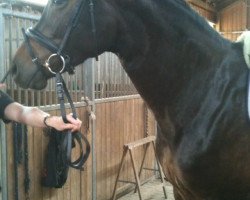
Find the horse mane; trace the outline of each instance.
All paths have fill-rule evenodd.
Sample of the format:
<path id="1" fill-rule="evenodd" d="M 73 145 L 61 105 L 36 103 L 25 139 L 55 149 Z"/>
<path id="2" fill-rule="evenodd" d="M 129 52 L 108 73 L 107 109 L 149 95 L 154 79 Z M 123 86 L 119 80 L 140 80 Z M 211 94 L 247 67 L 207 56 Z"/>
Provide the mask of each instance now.
<path id="1" fill-rule="evenodd" d="M 136 14 L 142 16 L 142 15 L 147 16 L 151 15 L 147 20 L 148 22 L 148 19 L 155 25 L 156 22 L 158 22 L 160 26 L 165 23 L 161 22 L 164 17 L 165 13 L 172 10 L 172 14 L 173 13 L 175 18 L 174 21 L 182 21 L 181 25 L 183 26 L 187 26 L 192 23 L 194 25 L 199 29 L 205 34 L 210 37 L 219 41 L 216 41 L 222 43 L 226 41 L 228 41 L 226 43 L 230 42 L 224 38 L 215 30 L 210 26 L 208 24 L 207 20 L 203 17 L 199 15 L 196 11 L 192 9 L 188 3 L 184 0 L 135 0 L 137 1 L 131 0 L 114 0 L 117 2 L 123 6 L 123 7 L 127 7 L 132 11 L 134 10 Z M 153 11 L 157 9 L 157 10 L 161 12 L 155 12 Z M 162 27 L 166 29 L 170 27 Z M 180 14 L 176 14 L 180 12 L 182 13 Z"/>

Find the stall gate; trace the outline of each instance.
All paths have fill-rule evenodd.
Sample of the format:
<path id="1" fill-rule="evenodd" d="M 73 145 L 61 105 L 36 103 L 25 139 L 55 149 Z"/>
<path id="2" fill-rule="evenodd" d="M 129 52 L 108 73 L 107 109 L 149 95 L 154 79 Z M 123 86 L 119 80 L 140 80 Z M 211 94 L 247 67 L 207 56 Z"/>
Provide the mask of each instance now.
<path id="1" fill-rule="evenodd" d="M 78 171 L 70 168 L 68 180 L 62 189 L 52 189 L 41 187 L 40 182 L 44 164 L 44 160 L 45 150 L 48 143 L 48 137 L 44 134 L 42 129 L 28 127 L 28 153 L 29 163 L 30 189 L 26 194 L 24 191 L 24 164 L 19 164 L 18 171 L 19 199 L 44 200 L 58 199 L 63 200 L 105 200 L 111 197 L 114 186 L 115 179 L 122 154 L 124 144 L 136 140 L 140 139 L 146 136 L 155 134 L 156 128 L 156 124 L 153 116 L 148 110 L 121 66 L 115 55 L 109 53 L 105 53 L 99 57 L 99 62 L 90 59 L 76 68 L 76 72 L 73 76 L 64 75 L 68 87 L 75 103 L 77 110 L 78 116 L 83 122 L 82 132 L 86 134 L 91 144 L 91 155 L 83 171 Z M 27 8 L 17 10 L 10 6 L 0 7 L 0 78 L 2 78 L 5 72 L 10 68 L 12 58 L 16 50 L 23 40 L 21 32 L 21 27 L 27 28 L 34 25 L 40 19 L 40 13 Z M 17 101 L 25 105 L 32 106 L 36 106 L 52 114 L 60 115 L 59 108 L 55 96 L 54 80 L 50 80 L 46 89 L 40 91 L 24 90 L 15 85 L 10 76 L 7 81 L 7 87 L 6 91 Z M 13 174 L 14 168 L 12 124 L 5 125 L 1 123 L 1 175 L 2 197 L 5 200 L 10 200 L 14 199 L 15 181 Z M 96 113 L 96 120 L 90 122 L 90 130 L 85 132 L 87 117 L 86 107 L 83 97 L 83 92 L 89 97 L 91 108 Z M 125 180 L 129 180 L 133 181 L 133 176 L 130 163 L 127 160 L 123 169 L 122 176 Z M 140 162 L 143 148 L 134 153 L 136 160 Z M 151 153 L 148 160 L 147 165 L 152 168 L 153 164 L 153 154 Z M 144 179 L 150 178 L 154 174 L 151 172 L 145 172 L 142 177 Z M 119 184 L 120 193 L 130 186 L 127 184 Z M 78 149 L 73 150 L 76 153 Z"/>

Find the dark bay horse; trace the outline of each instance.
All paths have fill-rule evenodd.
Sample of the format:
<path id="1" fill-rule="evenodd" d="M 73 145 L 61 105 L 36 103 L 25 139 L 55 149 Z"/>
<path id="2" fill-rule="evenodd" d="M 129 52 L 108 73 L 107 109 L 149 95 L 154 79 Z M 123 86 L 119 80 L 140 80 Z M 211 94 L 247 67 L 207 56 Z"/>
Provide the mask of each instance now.
<path id="1" fill-rule="evenodd" d="M 142 97 L 152 110 L 161 130 L 157 137 L 157 151 L 167 178 L 173 185 L 175 200 L 250 200 L 250 123 L 247 113 L 247 94 L 248 70 L 242 52 L 242 45 L 238 43 L 233 43 L 223 38 L 209 26 L 207 22 L 188 6 L 184 0 L 50 0 L 37 26 L 25 34 L 29 42 L 22 45 L 15 55 L 13 71 L 16 83 L 25 88 L 41 89 L 45 87 L 49 78 L 53 76 L 45 66 L 46 61 L 52 53 L 59 53 L 56 47 L 61 46 L 60 53 L 67 56 L 70 65 L 75 66 L 90 57 L 94 57 L 106 51 L 112 52 L 118 55 L 124 68 Z M 43 40 L 52 42 L 51 48 L 45 45 Z M 53 61 L 55 65 L 61 65 L 60 58 Z M 31 59 L 30 50 L 36 55 L 36 59 Z M 40 62 L 34 62 L 37 58 Z"/>

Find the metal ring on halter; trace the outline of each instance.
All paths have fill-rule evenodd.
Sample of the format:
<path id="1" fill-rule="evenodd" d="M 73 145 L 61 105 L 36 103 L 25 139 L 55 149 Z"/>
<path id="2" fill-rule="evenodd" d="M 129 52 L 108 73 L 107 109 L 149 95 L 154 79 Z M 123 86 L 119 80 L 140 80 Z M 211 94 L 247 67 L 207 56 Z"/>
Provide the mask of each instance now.
<path id="1" fill-rule="evenodd" d="M 56 54 L 52 54 L 52 56 L 51 54 L 45 63 L 45 67 L 47 67 L 49 71 L 53 74 L 62 73 L 64 71 L 65 67 L 65 60 L 63 56 Z M 53 71 L 50 66 L 49 62 L 51 58 L 56 57 L 54 56 L 59 56 L 62 62 L 62 69 L 58 72 Z"/>

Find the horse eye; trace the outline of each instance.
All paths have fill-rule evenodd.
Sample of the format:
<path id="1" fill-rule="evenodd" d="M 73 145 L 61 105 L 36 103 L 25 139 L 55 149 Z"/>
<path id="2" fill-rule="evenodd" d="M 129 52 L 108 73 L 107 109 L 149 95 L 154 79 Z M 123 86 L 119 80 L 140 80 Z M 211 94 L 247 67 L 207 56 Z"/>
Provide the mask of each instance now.
<path id="1" fill-rule="evenodd" d="M 68 0 L 53 0 L 53 3 L 56 4 L 61 4 L 67 1 Z"/>

